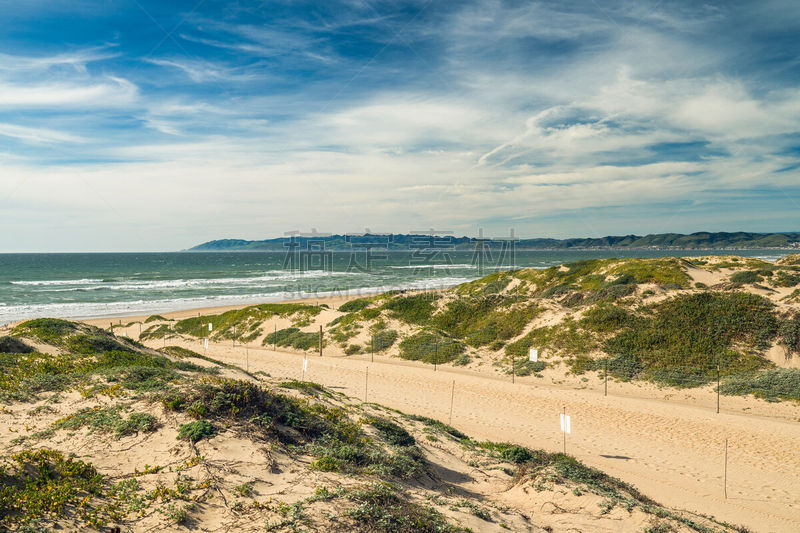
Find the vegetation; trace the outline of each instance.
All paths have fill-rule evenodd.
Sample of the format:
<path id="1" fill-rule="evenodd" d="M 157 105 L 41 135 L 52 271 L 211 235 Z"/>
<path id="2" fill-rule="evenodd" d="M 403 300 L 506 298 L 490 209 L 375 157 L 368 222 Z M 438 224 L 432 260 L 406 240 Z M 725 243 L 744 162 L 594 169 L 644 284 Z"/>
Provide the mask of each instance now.
<path id="1" fill-rule="evenodd" d="M 364 489 L 353 491 L 347 497 L 358 505 L 348 510 L 347 515 L 359 522 L 366 530 L 379 532 L 394 533 L 445 533 L 466 532 L 467 530 L 449 524 L 441 513 L 428 506 L 413 503 L 394 486 L 387 483 L 376 483 Z"/>
<path id="2" fill-rule="evenodd" d="M 124 436 L 153 431 L 159 426 L 155 417 L 147 413 L 134 412 L 129 414 L 126 418 L 121 417 L 121 407 L 98 408 L 84 409 L 56 421 L 53 425 L 53 429 L 68 429 L 72 430 L 87 427 L 92 431 L 97 431 L 114 434 L 115 437 L 120 438 Z"/>
<path id="3" fill-rule="evenodd" d="M 369 306 L 371 302 L 371 298 L 362 298 L 358 299 L 351 300 L 343 304 L 339 307 L 339 311 L 348 313 L 361 311 Z"/>
<path id="4" fill-rule="evenodd" d="M 439 298 L 436 294 L 417 294 L 419 295 L 391 297 L 383 304 L 382 308 L 388 310 L 392 317 L 410 324 L 424 324 L 428 321 L 435 310 L 434 302 Z"/>
<path id="5" fill-rule="evenodd" d="M 93 498 L 102 495 L 105 484 L 104 479 L 92 465 L 79 460 L 64 457 L 61 453 L 47 448 L 34 451 L 25 451 L 14 455 L 0 467 L 0 475 L 3 481 L 0 485 L 0 523 L 15 524 L 21 526 L 37 520 L 59 518 L 69 509 L 73 509 L 89 526 L 97 527 L 103 523 L 101 510 L 92 505 Z"/>
<path id="6" fill-rule="evenodd" d="M 766 349 L 778 333 L 779 322 L 774 313 L 772 303 L 762 297 L 745 293 L 701 293 L 683 295 L 645 308 L 645 314 L 634 319 L 619 333 L 605 342 L 605 350 L 611 357 L 607 366 L 612 374 L 625 379 L 641 377 L 678 386 L 698 386 L 715 378 L 718 366 L 723 375 L 752 370 L 765 366 L 765 361 L 754 353 Z"/>
<path id="7" fill-rule="evenodd" d="M 442 312 L 436 314 L 429 323 L 453 337 L 464 340 L 468 344 L 474 346 L 482 346 L 501 340 L 508 340 L 522 333 L 526 325 L 540 313 L 541 309 L 537 306 L 527 306 L 511 308 L 512 304 L 516 303 L 517 299 L 495 295 L 486 297 L 463 299 L 456 299 L 449 302 Z"/>
<path id="8" fill-rule="evenodd" d="M 266 346 L 275 345 L 283 347 L 291 347 L 300 350 L 308 351 L 319 347 L 319 332 L 303 332 L 298 328 L 294 327 L 290 327 L 271 333 L 264 338 L 263 345 Z M 323 345 L 325 345 L 324 338 Z"/>
<path id="9" fill-rule="evenodd" d="M 64 344 L 67 337 L 79 331 L 79 326 L 75 323 L 58 319 L 42 318 L 24 322 L 15 327 L 12 334 L 19 336 L 30 337 L 51 345 L 60 346 Z"/>
<path id="10" fill-rule="evenodd" d="M 337 472 L 365 472 L 401 478 L 417 476 L 422 470 L 422 453 L 414 446 L 405 446 L 395 452 L 388 451 L 364 434 L 359 425 L 351 420 L 345 410 L 276 393 L 251 382 L 216 378 L 205 378 L 184 393 L 168 393 L 161 398 L 167 408 L 185 412 L 199 420 L 211 422 L 218 420 L 228 425 L 237 424 L 247 427 L 248 432 L 261 431 L 287 444 L 301 447 L 305 452 L 318 457 L 312 466 L 318 470 Z"/>
<path id="11" fill-rule="evenodd" d="M 375 352 L 383 352 L 393 346 L 398 336 L 397 331 L 389 329 L 382 329 L 375 333 L 372 338 L 372 346 Z"/>
<path id="12" fill-rule="evenodd" d="M 438 364 L 448 363 L 464 352 L 465 348 L 464 344 L 459 340 L 447 337 L 437 332 L 429 331 L 423 331 L 408 337 L 401 341 L 399 345 L 401 357 L 406 359 Z"/>
<path id="13" fill-rule="evenodd" d="M 652 283 L 671 288 L 687 287 L 690 279 L 685 270 L 687 265 L 685 261 L 679 258 L 663 258 L 659 259 L 605 259 L 585 260 L 537 271 L 529 269 L 516 272 L 515 277 L 534 283 L 537 288 L 537 295 L 544 298 L 568 294 L 573 291 L 586 291 L 596 293 L 591 295 L 590 301 L 598 301 L 604 299 L 616 299 L 630 292 L 635 284 Z"/>
<path id="14" fill-rule="evenodd" d="M 800 273 L 794 272 L 789 272 L 781 270 L 777 271 L 774 277 L 770 282 L 773 286 L 780 287 L 793 287 L 800 284 Z"/>
<path id="15" fill-rule="evenodd" d="M 757 283 L 763 280 L 763 277 L 756 271 L 752 271 L 747 270 L 743 271 L 736 272 L 730 276 L 730 281 L 734 283 L 741 284 L 750 284 Z"/>
<path id="16" fill-rule="evenodd" d="M 535 328 L 521 338 L 505 347 L 506 357 L 515 359 L 522 358 L 527 359 L 531 348 L 547 348 L 555 352 L 560 352 L 566 355 L 577 354 L 584 354 L 597 349 L 597 341 L 596 336 L 580 328 L 576 321 L 568 319 L 563 322 L 554 326 Z"/>
<path id="17" fill-rule="evenodd" d="M 177 438 L 183 440 L 187 440 L 193 443 L 200 441 L 200 440 L 212 437 L 216 432 L 214 427 L 208 420 L 199 420 L 192 422 L 180 425 Z"/>
<path id="18" fill-rule="evenodd" d="M 310 396 L 333 396 L 322 385 L 313 382 L 294 380 L 282 382 L 279 387 L 290 389 L 294 389 L 302 392 Z"/>
<path id="19" fill-rule="evenodd" d="M 457 440 L 469 439 L 467 435 L 460 431 L 435 419 L 418 415 L 403 415 L 409 420 L 420 422 L 424 425 L 434 430 L 448 435 Z"/>
<path id="20" fill-rule="evenodd" d="M 384 437 L 389 444 L 400 446 L 413 446 L 416 442 L 414 438 L 407 430 L 395 423 L 385 418 L 379 418 L 371 417 L 366 420 L 369 424 L 377 429 Z"/>
<path id="21" fill-rule="evenodd" d="M 580 323 L 581 326 L 589 330 L 599 333 L 606 333 L 618 330 L 631 324 L 633 320 L 632 314 L 624 308 L 616 305 L 608 304 L 600 304 L 589 309 L 584 315 Z"/>
<path id="22" fill-rule="evenodd" d="M 175 333 L 200 337 L 210 336 L 216 339 L 238 340 L 242 342 L 249 342 L 259 337 L 264 322 L 274 317 L 294 317 L 296 323 L 306 324 L 310 317 L 318 315 L 321 311 L 321 307 L 304 304 L 290 303 L 278 303 L 274 304 L 263 304 L 230 311 L 221 314 L 193 317 L 176 322 L 173 327 Z M 212 324 L 212 332 L 208 331 L 208 324 Z"/>
<path id="23" fill-rule="evenodd" d="M 800 369 L 771 369 L 753 374 L 743 374 L 729 377 L 720 385 L 720 393 L 727 395 L 744 395 L 751 394 L 758 398 L 773 401 L 781 399 L 800 402 Z"/>

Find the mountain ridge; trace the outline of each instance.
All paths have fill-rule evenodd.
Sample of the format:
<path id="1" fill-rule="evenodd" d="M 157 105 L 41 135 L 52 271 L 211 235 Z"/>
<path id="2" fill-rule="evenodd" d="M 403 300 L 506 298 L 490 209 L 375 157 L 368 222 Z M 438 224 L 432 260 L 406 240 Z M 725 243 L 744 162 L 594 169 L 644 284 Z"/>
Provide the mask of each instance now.
<path id="1" fill-rule="evenodd" d="M 688 234 L 672 233 L 650 234 L 642 236 L 634 234 L 593 238 L 570 238 L 566 239 L 544 238 L 514 239 L 516 249 L 629 249 L 705 249 L 800 248 L 800 232 L 757 233 L 753 232 L 701 232 Z M 468 250 L 480 245 L 481 239 L 464 236 L 419 234 L 386 234 L 367 233 L 358 235 L 348 234 L 300 234 L 293 236 L 259 240 L 229 239 L 211 240 L 184 251 L 217 252 L 284 251 L 292 246 L 292 240 L 299 249 L 307 249 L 310 243 L 331 251 L 370 247 L 374 249 L 405 250 L 412 249 L 445 248 Z M 487 246 L 500 248 L 509 239 L 483 239 Z"/>

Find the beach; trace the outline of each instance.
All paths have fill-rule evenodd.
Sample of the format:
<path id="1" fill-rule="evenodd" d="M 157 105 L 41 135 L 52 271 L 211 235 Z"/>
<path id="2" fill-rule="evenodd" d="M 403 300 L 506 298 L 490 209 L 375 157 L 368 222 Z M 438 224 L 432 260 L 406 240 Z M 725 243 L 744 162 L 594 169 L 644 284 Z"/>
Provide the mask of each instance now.
<path id="1" fill-rule="evenodd" d="M 512 385 L 509 377 L 473 369 L 428 365 L 380 355 L 361 354 L 347 357 L 331 353 L 315 354 L 214 342 L 204 351 L 201 341 L 170 339 L 169 344 L 182 346 L 229 364 L 282 377 L 313 381 L 353 397 L 449 422 L 451 394 L 453 400 L 452 425 L 476 438 L 506 441 L 550 451 L 561 451 L 564 445 L 558 424 L 559 414 L 565 412 L 572 417 L 572 432 L 566 440 L 566 453 L 629 483 L 662 504 L 705 514 L 758 531 L 791 532 L 800 529 L 800 462 L 796 461 L 800 435 L 798 406 L 790 402 L 769 403 L 749 397 L 723 397 L 723 410 L 715 413 L 716 395 L 708 388 L 683 390 L 662 389 L 650 384 L 613 383 L 611 395 L 603 396 L 603 384 L 595 379 L 567 382 L 554 376 L 517 378 Z M 167 319 L 179 319 L 231 310 L 225 307 L 162 314 Z M 86 321 L 107 328 L 111 322 L 126 324 L 136 320 L 129 317 Z M 138 325 L 131 325 L 114 331 L 137 339 Z M 342 305 L 344 298 L 319 299 L 331 307 Z M 308 372 L 302 373 L 302 359 L 307 358 Z M 727 484 L 724 462 L 727 439 Z M 161 341 L 148 343 L 157 348 Z"/>

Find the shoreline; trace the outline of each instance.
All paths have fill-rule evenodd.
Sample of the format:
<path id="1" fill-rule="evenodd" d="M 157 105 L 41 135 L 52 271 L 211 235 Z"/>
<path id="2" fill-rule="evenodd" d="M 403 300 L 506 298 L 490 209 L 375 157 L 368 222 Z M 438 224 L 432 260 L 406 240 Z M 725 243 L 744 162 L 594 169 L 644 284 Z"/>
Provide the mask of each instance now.
<path id="1" fill-rule="evenodd" d="M 274 301 L 260 301 L 253 303 L 234 305 L 209 306 L 167 311 L 163 311 L 139 315 L 122 315 L 98 317 L 80 318 L 74 319 L 88 324 L 99 326 L 108 321 L 129 319 L 134 322 L 143 321 L 154 314 L 174 319 L 183 319 L 198 315 L 216 315 L 233 310 L 238 310 L 257 305 L 265 304 L 284 303 L 327 304 L 333 309 L 350 300 L 357 298 L 373 296 L 387 292 L 387 291 L 368 292 L 345 296 L 327 296 L 312 298 L 297 298 Z"/>
<path id="2" fill-rule="evenodd" d="M 321 291 L 316 297 L 310 293 L 301 291 L 301 296 L 282 297 L 287 293 L 277 293 L 273 299 L 268 296 L 242 296 L 240 303 L 227 302 L 216 305 L 191 305 L 192 301 L 187 301 L 190 306 L 169 306 L 169 301 L 135 302 L 123 302 L 87 303 L 78 305 L 115 305 L 138 304 L 145 306 L 145 310 L 138 309 L 128 312 L 117 310 L 95 314 L 43 313 L 38 316 L 24 317 L 0 323 L 0 327 L 12 327 L 22 322 L 38 318 L 55 318 L 88 322 L 87 321 L 130 319 L 146 318 L 153 315 L 168 315 L 178 314 L 183 317 L 206 311 L 220 310 L 219 313 L 234 309 L 240 309 L 256 305 L 278 303 L 284 303 L 343 302 L 356 298 L 372 296 L 392 291 L 418 292 L 423 291 L 442 291 L 472 280 L 467 279 L 458 283 L 445 283 L 421 287 L 412 285 L 406 286 L 367 287 L 328 291 Z"/>

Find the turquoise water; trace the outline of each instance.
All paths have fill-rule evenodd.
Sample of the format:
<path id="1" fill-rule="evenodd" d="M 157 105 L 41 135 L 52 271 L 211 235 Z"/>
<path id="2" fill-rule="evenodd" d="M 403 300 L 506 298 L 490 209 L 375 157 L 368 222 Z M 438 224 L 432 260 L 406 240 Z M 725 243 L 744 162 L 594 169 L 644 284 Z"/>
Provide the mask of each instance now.
<path id="1" fill-rule="evenodd" d="M 289 269 L 283 253 L 171 253 L 89 254 L 0 254 L 0 324 L 22 319 L 47 316 L 52 317 L 79 318 L 142 314 L 207 306 L 243 304 L 299 298 L 366 293 L 401 288 L 443 288 L 474 279 L 499 269 L 528 267 L 541 268 L 582 259 L 613 257 L 642 257 L 716 255 L 742 255 L 774 260 L 787 254 L 780 250 L 712 251 L 652 250 L 553 250 L 549 251 L 516 251 L 513 256 L 476 256 L 471 252 L 435 252 L 427 253 L 393 252 L 373 257 L 368 268 L 365 253 L 335 252 L 324 258 L 312 257 L 311 269 Z M 324 269 L 315 266 L 323 260 L 329 262 Z"/>

